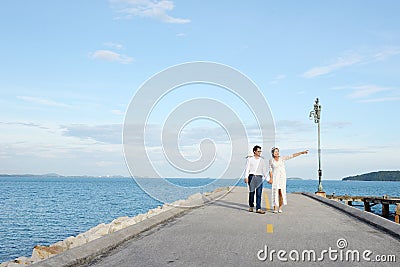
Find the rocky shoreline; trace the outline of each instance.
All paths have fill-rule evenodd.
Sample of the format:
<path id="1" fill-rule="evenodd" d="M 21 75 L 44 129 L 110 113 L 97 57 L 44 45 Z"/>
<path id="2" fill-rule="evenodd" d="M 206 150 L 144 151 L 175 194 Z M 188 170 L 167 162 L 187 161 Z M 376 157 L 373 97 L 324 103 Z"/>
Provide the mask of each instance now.
<path id="1" fill-rule="evenodd" d="M 113 233 L 138 223 L 172 209 L 177 208 L 188 208 L 201 205 L 210 201 L 207 197 L 214 193 L 225 191 L 229 192 L 232 189 L 228 188 L 219 188 L 211 192 L 202 194 L 198 193 L 190 196 L 185 200 L 178 200 L 172 203 L 166 204 L 150 210 L 146 213 L 131 217 L 126 216 L 117 218 L 108 224 L 102 223 L 94 227 L 83 233 L 81 233 L 76 236 L 71 236 L 61 241 L 55 243 L 48 246 L 36 245 L 33 249 L 31 257 L 19 257 L 11 261 L 1 263 L 0 267 L 14 267 L 27 266 L 41 261 L 62 253 L 70 249 L 81 246 L 97 239 Z"/>

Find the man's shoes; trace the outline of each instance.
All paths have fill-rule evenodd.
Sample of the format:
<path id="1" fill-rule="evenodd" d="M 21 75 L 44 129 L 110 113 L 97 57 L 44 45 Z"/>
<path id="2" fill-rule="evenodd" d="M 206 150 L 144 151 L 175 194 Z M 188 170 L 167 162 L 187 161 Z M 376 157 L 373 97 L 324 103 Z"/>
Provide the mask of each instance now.
<path id="1" fill-rule="evenodd" d="M 278 212 L 281 213 L 283 212 L 282 209 L 279 209 Z"/>
<path id="2" fill-rule="evenodd" d="M 273 213 L 278 213 L 278 211 L 277 210 L 273 210 Z"/>
<path id="3" fill-rule="evenodd" d="M 249 210 L 249 212 L 253 212 L 253 207 L 250 207 Z"/>
<path id="4" fill-rule="evenodd" d="M 261 210 L 263 209 L 258 209 L 256 212 L 256 213 L 265 214 L 265 211 Z"/>

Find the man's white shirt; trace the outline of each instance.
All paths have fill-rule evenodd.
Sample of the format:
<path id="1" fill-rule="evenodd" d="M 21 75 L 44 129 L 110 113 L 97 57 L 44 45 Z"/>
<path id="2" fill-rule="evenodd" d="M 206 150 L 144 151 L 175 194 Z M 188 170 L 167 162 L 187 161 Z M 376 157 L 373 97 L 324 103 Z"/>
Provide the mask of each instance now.
<path id="1" fill-rule="evenodd" d="M 245 178 L 248 178 L 249 174 L 257 175 L 261 175 L 265 177 L 268 175 L 267 170 L 266 164 L 263 158 L 261 157 L 260 156 L 257 160 L 254 156 L 252 156 L 247 159 L 245 173 Z"/>

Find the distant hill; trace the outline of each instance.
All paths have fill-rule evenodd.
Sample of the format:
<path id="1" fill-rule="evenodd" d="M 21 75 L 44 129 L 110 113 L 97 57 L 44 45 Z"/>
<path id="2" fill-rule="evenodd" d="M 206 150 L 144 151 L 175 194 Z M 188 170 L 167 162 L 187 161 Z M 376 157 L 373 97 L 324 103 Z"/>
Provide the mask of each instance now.
<path id="1" fill-rule="evenodd" d="M 377 172 L 373 172 L 354 176 L 350 176 L 342 179 L 344 181 L 349 181 L 353 180 L 362 181 L 400 181 L 400 171 L 379 171 Z"/>
<path id="2" fill-rule="evenodd" d="M 289 177 L 291 178 L 287 178 L 287 180 L 304 180 L 302 178 L 296 177 Z"/>
<path id="3" fill-rule="evenodd" d="M 78 176 L 68 176 L 60 175 L 56 173 L 49 173 L 45 174 L 0 174 L 0 177 L 4 177 L 23 178 L 131 178 L 129 177 L 119 175 L 115 175 L 95 176 L 82 175 Z"/>
<path id="4" fill-rule="evenodd" d="M 43 174 L 39 175 L 31 174 L 0 174 L 0 177 L 21 177 L 19 178 L 28 177 L 64 177 L 62 176 L 54 173 L 51 173 L 47 174 Z"/>

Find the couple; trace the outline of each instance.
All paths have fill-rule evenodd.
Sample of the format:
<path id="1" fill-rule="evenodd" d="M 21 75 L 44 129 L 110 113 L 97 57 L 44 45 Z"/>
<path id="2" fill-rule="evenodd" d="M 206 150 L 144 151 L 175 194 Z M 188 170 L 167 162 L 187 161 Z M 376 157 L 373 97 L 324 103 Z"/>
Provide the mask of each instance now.
<path id="1" fill-rule="evenodd" d="M 272 157 L 269 161 L 269 174 L 270 178 L 268 183 L 272 185 L 272 199 L 274 207 L 274 213 L 282 213 L 282 205 L 287 205 L 286 192 L 286 174 L 284 161 L 298 156 L 302 154 L 307 154 L 308 150 L 303 151 L 287 156 L 280 157 L 278 148 L 274 147 L 271 151 Z M 257 145 L 253 149 L 254 156 L 249 156 L 246 163 L 245 176 L 244 182 L 248 184 L 249 188 L 249 211 L 253 213 L 254 205 L 254 197 L 256 194 L 256 212 L 262 214 L 266 213 L 261 208 L 261 200 L 263 184 L 263 176 L 267 178 L 267 170 L 265 162 L 261 156 L 261 147 Z"/>

